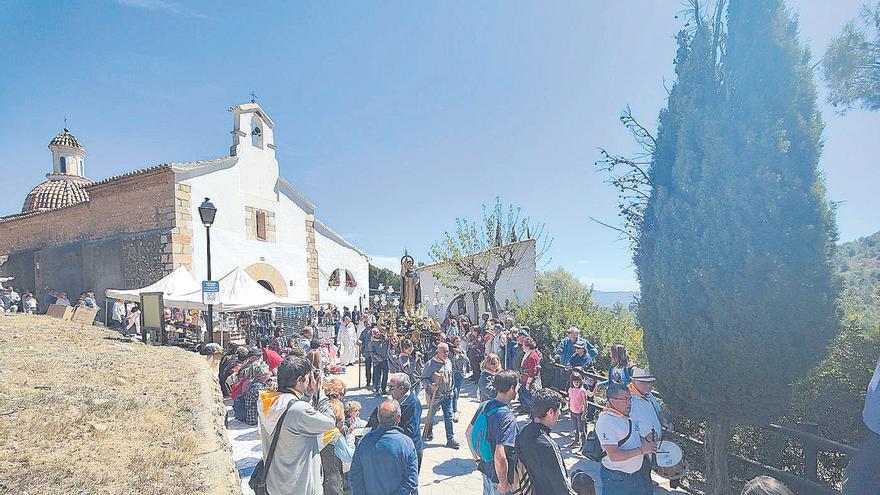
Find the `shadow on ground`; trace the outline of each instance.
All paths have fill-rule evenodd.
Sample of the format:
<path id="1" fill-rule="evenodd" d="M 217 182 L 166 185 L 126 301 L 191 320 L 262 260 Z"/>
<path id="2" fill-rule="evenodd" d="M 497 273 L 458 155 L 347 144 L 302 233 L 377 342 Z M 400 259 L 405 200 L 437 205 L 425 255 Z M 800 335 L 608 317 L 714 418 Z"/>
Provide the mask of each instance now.
<path id="1" fill-rule="evenodd" d="M 452 477 L 470 474 L 476 470 L 476 464 L 473 460 L 456 458 L 451 458 L 434 466 L 432 470 L 435 474 L 442 476 L 447 476 Z"/>

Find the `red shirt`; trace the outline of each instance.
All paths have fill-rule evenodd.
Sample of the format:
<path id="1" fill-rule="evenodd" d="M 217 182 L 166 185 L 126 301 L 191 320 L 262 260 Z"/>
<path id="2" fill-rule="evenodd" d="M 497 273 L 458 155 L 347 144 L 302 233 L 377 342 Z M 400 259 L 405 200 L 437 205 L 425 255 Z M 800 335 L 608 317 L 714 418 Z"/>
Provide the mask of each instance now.
<path id="1" fill-rule="evenodd" d="M 530 350 L 523 360 L 521 368 L 521 380 L 524 384 L 528 384 L 533 379 L 537 376 L 540 363 L 540 354 L 535 350 Z"/>

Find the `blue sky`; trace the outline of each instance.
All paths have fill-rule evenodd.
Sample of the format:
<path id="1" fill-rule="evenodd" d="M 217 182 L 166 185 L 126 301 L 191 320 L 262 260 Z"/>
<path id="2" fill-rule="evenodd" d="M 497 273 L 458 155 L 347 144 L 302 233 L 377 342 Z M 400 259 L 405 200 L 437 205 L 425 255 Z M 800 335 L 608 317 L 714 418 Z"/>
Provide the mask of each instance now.
<path id="1" fill-rule="evenodd" d="M 94 179 L 163 162 L 212 158 L 229 154 L 231 121 L 228 107 L 246 101 L 251 90 L 274 120 L 281 174 L 318 205 L 316 215 L 374 257 L 375 263 L 394 267 L 404 248 L 428 263 L 427 249 L 460 216 L 475 218 L 497 195 L 544 223 L 555 240 L 545 267 L 563 266 L 603 291 L 637 288 L 626 243 L 587 217 L 615 221 L 615 194 L 593 168 L 599 146 L 626 153 L 634 147 L 616 118 L 626 104 L 652 128 L 672 80 L 673 36 L 682 23 L 674 17 L 683 2 L 654 0 L 557 2 L 188 2 L 168 0 L 0 1 L 0 30 L 5 38 L 0 81 L 0 147 L 5 153 L 0 184 L 0 214 L 17 213 L 27 191 L 51 169 L 47 144 L 68 119 L 70 129 L 87 148 L 86 173 Z M 854 111 L 842 118 L 826 105 L 825 153 L 822 160 L 832 200 L 842 201 L 837 220 L 843 241 L 877 232 L 880 206 L 874 162 L 880 153 L 880 114 Z M 801 0 L 788 2 L 800 14 L 802 36 L 819 56 L 830 38 L 857 12 L 862 0 Z"/>

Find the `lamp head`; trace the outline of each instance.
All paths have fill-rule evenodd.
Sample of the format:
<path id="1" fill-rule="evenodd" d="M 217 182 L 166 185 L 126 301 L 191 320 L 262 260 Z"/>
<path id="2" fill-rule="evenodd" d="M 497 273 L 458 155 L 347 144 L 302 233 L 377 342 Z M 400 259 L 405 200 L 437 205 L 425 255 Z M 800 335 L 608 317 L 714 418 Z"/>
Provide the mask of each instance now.
<path id="1" fill-rule="evenodd" d="M 210 227 L 214 222 L 217 210 L 215 206 L 210 202 L 209 198 L 206 197 L 203 203 L 199 206 L 198 210 L 200 218 L 202 222 L 205 227 Z"/>

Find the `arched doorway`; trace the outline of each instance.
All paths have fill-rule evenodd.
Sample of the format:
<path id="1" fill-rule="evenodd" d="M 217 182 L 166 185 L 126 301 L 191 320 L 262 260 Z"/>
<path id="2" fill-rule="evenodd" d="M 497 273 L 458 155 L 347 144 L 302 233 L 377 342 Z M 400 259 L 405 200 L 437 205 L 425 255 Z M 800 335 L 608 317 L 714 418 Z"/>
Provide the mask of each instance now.
<path id="1" fill-rule="evenodd" d="M 289 294 L 286 281 L 280 272 L 273 266 L 267 263 L 256 263 L 247 267 L 245 271 L 266 289 L 280 296 L 285 297 Z"/>
<path id="2" fill-rule="evenodd" d="M 458 317 L 463 312 L 470 317 L 467 306 L 466 301 L 463 295 L 459 295 L 454 298 L 447 306 L 446 311 L 451 313 L 454 317 Z M 441 315 L 441 318 L 445 317 L 445 313 Z"/>

